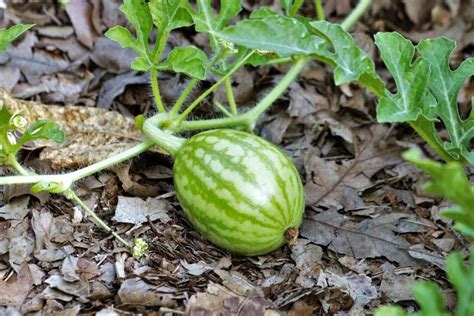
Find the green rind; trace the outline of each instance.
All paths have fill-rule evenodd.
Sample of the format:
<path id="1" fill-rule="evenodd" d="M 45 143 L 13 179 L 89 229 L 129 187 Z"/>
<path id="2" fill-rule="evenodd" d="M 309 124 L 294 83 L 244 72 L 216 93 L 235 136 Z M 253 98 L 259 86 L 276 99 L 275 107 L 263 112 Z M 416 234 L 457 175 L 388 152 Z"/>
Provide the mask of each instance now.
<path id="1" fill-rule="evenodd" d="M 265 254 L 281 246 L 286 242 L 285 232 L 288 227 L 300 227 L 304 210 L 304 201 L 303 186 L 297 170 L 288 158 L 279 148 L 257 136 L 239 131 L 231 130 L 210 130 L 196 135 L 188 140 L 178 152 L 174 165 L 174 180 L 178 198 L 188 219 L 198 231 L 216 245 L 237 254 L 251 256 Z"/>

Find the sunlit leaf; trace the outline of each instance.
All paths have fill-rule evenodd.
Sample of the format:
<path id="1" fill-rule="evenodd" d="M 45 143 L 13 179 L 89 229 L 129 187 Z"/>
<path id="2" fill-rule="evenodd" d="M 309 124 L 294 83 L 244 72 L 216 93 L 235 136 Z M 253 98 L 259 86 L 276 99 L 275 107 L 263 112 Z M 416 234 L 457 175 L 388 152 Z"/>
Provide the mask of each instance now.
<path id="1" fill-rule="evenodd" d="M 27 129 L 24 134 L 20 142 L 25 142 L 37 139 L 45 139 L 54 141 L 60 143 L 64 142 L 65 134 L 62 130 L 60 126 L 56 123 L 49 120 L 41 120 L 32 123 Z"/>
<path id="2" fill-rule="evenodd" d="M 168 58 L 164 62 L 159 65 L 159 69 L 166 70 L 172 70 L 175 72 L 184 73 L 188 75 L 199 79 L 204 80 L 206 76 L 206 71 L 205 66 L 207 62 L 207 57 L 205 53 L 197 47 L 193 46 L 189 46 L 187 47 L 179 47 L 174 49 L 169 53 Z"/>
<path id="3" fill-rule="evenodd" d="M 33 27 L 35 25 L 33 24 L 18 24 L 6 29 L 0 29 L 0 53 L 1 53 L 5 51 L 7 46 L 29 29 Z"/>
<path id="4" fill-rule="evenodd" d="M 449 64 L 450 56 L 454 50 L 456 45 L 454 41 L 444 38 L 438 38 L 434 39 L 426 40 L 421 41 L 417 48 L 421 57 L 425 59 L 430 65 L 431 74 L 427 81 L 429 89 L 436 99 L 437 103 L 435 109 L 436 116 L 440 118 L 449 134 L 449 143 L 444 144 L 446 149 L 454 159 L 458 160 L 461 154 L 469 163 L 474 164 L 474 152 L 470 148 L 471 141 L 474 136 L 474 118 L 471 117 L 466 120 L 462 120 L 459 113 L 457 101 L 458 95 L 462 86 L 470 77 L 474 75 L 474 58 L 467 59 L 455 70 L 451 70 Z"/>
<path id="5" fill-rule="evenodd" d="M 279 15 L 274 15 L 259 19 L 252 19 L 240 21 L 235 25 L 227 27 L 222 31 L 214 34 L 219 37 L 241 46 L 254 49 L 273 52 L 282 57 L 294 55 L 309 55 L 316 54 L 325 43 L 321 38 L 313 35 L 308 31 L 304 24 L 295 19 Z"/>
<path id="6" fill-rule="evenodd" d="M 188 0 L 151 0 L 149 4 L 150 11 L 154 25 L 156 26 L 158 30 L 161 34 L 170 32 L 175 29 L 192 25 L 193 23 L 193 19 L 191 15 L 191 7 Z"/>
<path id="7" fill-rule="evenodd" d="M 432 177 L 433 181 L 428 183 L 424 186 L 424 190 L 437 194 L 448 199 L 457 205 L 452 208 L 441 211 L 442 215 L 456 221 L 455 227 L 474 238 L 473 234 L 468 233 L 474 231 L 474 188 L 469 182 L 465 174 L 462 164 L 456 162 L 452 162 L 445 164 L 441 164 L 435 161 L 427 159 L 423 159 L 419 150 L 412 149 L 404 154 L 404 158 L 412 163 L 427 173 Z"/>
<path id="8" fill-rule="evenodd" d="M 415 48 L 409 40 L 405 39 L 398 33 L 379 33 L 375 35 L 375 43 L 378 47 L 380 51 L 382 59 L 395 80 L 397 92 L 393 93 L 387 91 L 383 97 L 379 99 L 379 104 L 377 108 L 377 120 L 380 122 L 397 122 L 416 121 L 421 114 L 429 119 L 433 119 L 433 107 L 435 103 L 435 99 L 427 89 L 427 82 L 430 75 L 430 70 L 429 63 L 421 57 L 414 61 Z"/>
<path id="9" fill-rule="evenodd" d="M 317 54 L 323 57 L 323 61 L 329 62 L 334 68 L 334 75 L 336 86 L 354 81 L 357 81 L 377 94 L 381 96 L 384 92 L 384 84 L 376 73 L 374 62 L 356 45 L 352 36 L 348 33 L 339 25 L 330 23 L 326 21 L 318 21 L 308 23 L 331 44 L 331 48 L 327 50 L 320 50 Z"/>

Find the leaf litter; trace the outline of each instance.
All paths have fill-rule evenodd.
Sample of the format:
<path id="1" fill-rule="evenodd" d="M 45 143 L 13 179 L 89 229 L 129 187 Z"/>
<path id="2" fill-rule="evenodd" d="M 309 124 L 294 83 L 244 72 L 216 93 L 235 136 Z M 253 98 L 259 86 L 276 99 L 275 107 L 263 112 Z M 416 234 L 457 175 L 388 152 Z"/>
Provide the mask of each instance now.
<path id="1" fill-rule="evenodd" d="M 151 245 L 147 255 L 139 260 L 133 259 L 104 232 L 93 225 L 66 200 L 49 196 L 39 199 L 18 188 L 3 191 L 4 201 L 0 208 L 0 305 L 5 306 L 0 312 L 83 314 L 160 313 L 259 315 L 365 314 L 381 303 L 404 302 L 408 308 L 415 308 L 409 288 L 417 278 L 433 279 L 446 289 L 442 268 L 445 255 L 453 249 L 462 249 L 466 245 L 437 214 L 443 202 L 423 194 L 417 187 L 425 181 L 420 174 L 401 160 L 400 153 L 419 141 L 407 127 L 375 125 L 373 96 L 357 86 L 345 85 L 338 88 L 333 85 L 330 69 L 313 63 L 262 120 L 257 132 L 284 149 L 295 163 L 305 181 L 307 210 L 298 245 L 292 249 L 285 247 L 267 256 L 252 258 L 235 257 L 212 246 L 193 231 L 180 210 L 174 194 L 169 158 L 161 153 L 146 154 L 107 173 L 93 176 L 80 185 L 100 216 L 129 238 L 145 237 Z M 73 0 L 65 10 L 57 5 L 22 1 L 6 2 L 9 10 L 1 23 L 7 25 L 24 21 L 36 23 L 37 27 L 0 58 L 1 85 L 0 98 L 12 109 L 21 109 L 29 121 L 47 117 L 63 124 L 69 140 L 61 146 L 34 142 L 25 152 L 28 164 L 62 170 L 86 165 L 130 147 L 142 138 L 132 118 L 152 107 L 147 78 L 129 71 L 128 65 L 135 56 L 133 52 L 116 48 L 101 35 L 107 28 L 124 22 L 117 8 L 121 1 L 90 1 L 82 3 Z M 472 10 L 464 10 L 451 1 L 445 6 L 429 2 L 417 9 L 412 1 L 375 1 L 372 9 L 355 29 L 356 36 L 367 50 L 375 46 L 370 35 L 379 30 L 397 30 L 413 40 L 440 35 L 456 38 L 459 44 L 454 54 L 473 54 Z M 282 68 L 245 69 L 235 77 L 236 99 L 242 108 L 261 97 Z M 325 15 L 332 21 L 339 21 L 351 8 L 351 1 L 325 2 Z M 161 82 L 165 99 L 170 100 L 184 86 L 183 77 L 166 75 Z M 184 31 L 172 43 L 202 43 L 195 36 Z M 461 92 L 460 108 L 467 107 L 473 94 L 468 84 Z M 198 115 L 211 116 L 210 106 L 205 106 Z M 251 9 L 255 4 L 243 0 L 243 8 Z M 214 95 L 215 100 L 222 100 L 222 91 Z"/>

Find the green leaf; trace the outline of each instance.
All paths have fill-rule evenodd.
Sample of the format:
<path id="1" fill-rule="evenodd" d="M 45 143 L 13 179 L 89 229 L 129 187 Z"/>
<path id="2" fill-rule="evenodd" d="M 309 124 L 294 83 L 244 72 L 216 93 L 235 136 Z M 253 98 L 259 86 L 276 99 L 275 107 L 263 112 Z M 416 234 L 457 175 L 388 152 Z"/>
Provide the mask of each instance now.
<path id="1" fill-rule="evenodd" d="M 179 47 L 172 50 L 169 54 L 167 60 L 166 60 L 158 66 L 159 69 L 172 70 L 176 72 L 183 73 L 196 78 L 203 80 L 206 78 L 206 70 L 205 66 L 208 62 L 206 54 L 201 50 L 194 46 L 190 46 L 186 47 Z"/>
<path id="2" fill-rule="evenodd" d="M 143 57 L 138 57 L 132 62 L 131 67 L 132 69 L 138 71 L 146 72 L 153 66 Z"/>
<path id="3" fill-rule="evenodd" d="M 429 63 L 422 58 L 418 58 L 414 63 L 413 60 L 415 52 L 415 48 L 410 41 L 405 39 L 399 33 L 379 33 L 375 35 L 375 43 L 378 47 L 380 51 L 382 59 L 393 76 L 396 83 L 397 93 L 394 94 L 388 91 L 379 100 L 379 104 L 377 108 L 377 120 L 380 122 L 399 122 L 416 121 L 421 115 L 425 116 L 428 120 L 434 120 L 433 114 L 434 98 L 427 89 L 427 82 L 430 75 L 430 70 Z"/>
<path id="4" fill-rule="evenodd" d="M 474 187 L 470 185 L 465 173 L 462 165 L 458 162 L 450 162 L 446 164 L 441 164 L 432 160 L 426 159 L 422 159 L 421 150 L 413 149 L 404 153 L 403 157 L 408 161 L 412 163 L 430 175 L 434 180 L 424 185 L 424 190 L 437 194 L 450 200 L 456 204 L 454 208 L 443 210 L 441 214 L 446 217 L 451 219 L 471 230 L 474 230 Z M 455 228 L 460 227 L 455 225 Z"/>
<path id="5" fill-rule="evenodd" d="M 250 16 L 250 19 L 262 19 L 266 17 L 273 16 L 280 16 L 280 14 L 274 11 L 267 7 L 263 6 L 251 12 Z"/>
<path id="6" fill-rule="evenodd" d="M 381 306 L 383 307 L 377 309 L 374 315 L 375 316 L 406 316 L 407 314 L 401 307 L 397 306 Z"/>
<path id="7" fill-rule="evenodd" d="M 144 0 L 124 0 L 124 4 L 120 6 L 120 9 L 131 23 L 136 32 L 136 37 L 135 39 L 129 30 L 120 26 L 116 26 L 108 30 L 105 34 L 108 38 L 120 44 L 121 47 L 133 49 L 139 56 L 133 63 L 132 68 L 145 71 L 152 66 L 151 62 L 152 58 L 148 45 L 148 40 L 153 27 L 152 19 L 148 5 Z"/>
<path id="8" fill-rule="evenodd" d="M 446 149 L 454 159 L 459 160 L 461 154 L 469 163 L 474 164 L 474 152 L 470 150 L 470 142 L 474 135 L 474 120 L 472 117 L 465 121 L 462 120 L 459 114 L 457 100 L 458 95 L 462 86 L 470 77 L 474 75 L 474 58 L 467 59 L 455 70 L 451 70 L 449 66 L 450 57 L 456 46 L 455 42 L 446 38 L 438 38 L 434 39 L 426 40 L 421 41 L 417 48 L 421 57 L 425 59 L 429 63 L 431 70 L 431 74 L 428 80 L 428 87 L 437 100 L 435 111 L 436 116 L 440 118 L 449 134 L 449 139 L 450 143 L 445 144 Z"/>
<path id="9" fill-rule="evenodd" d="M 474 267 L 472 266 L 474 263 L 474 246 L 471 249 L 471 267 L 464 265 L 461 254 L 457 252 L 452 253 L 448 256 L 446 261 L 447 273 L 450 281 L 456 290 L 457 297 L 456 316 L 463 316 L 474 315 Z"/>
<path id="10" fill-rule="evenodd" d="M 116 42 L 123 48 L 131 48 L 136 49 L 140 46 L 139 45 L 136 39 L 134 38 L 129 30 L 121 26 L 115 26 L 107 31 L 105 34 L 108 38 Z"/>
<path id="11" fill-rule="evenodd" d="M 65 134 L 57 123 L 47 120 L 40 120 L 32 123 L 25 132 L 19 143 L 25 143 L 32 140 L 39 139 L 45 139 L 54 141 L 60 143 L 64 142 Z"/>
<path id="12" fill-rule="evenodd" d="M 293 4 L 293 0 L 280 0 L 280 4 L 282 8 L 283 8 L 287 15 L 288 15 L 292 8 Z"/>
<path id="13" fill-rule="evenodd" d="M 128 20 L 133 26 L 137 34 L 137 38 L 142 50 L 148 50 L 148 40 L 153 27 L 153 23 L 149 8 L 147 3 L 143 0 L 124 0 L 124 4 L 120 6 L 120 10 L 124 13 Z"/>
<path id="14" fill-rule="evenodd" d="M 330 23 L 326 21 L 317 21 L 308 23 L 331 44 L 331 49 L 327 50 L 320 50 L 317 54 L 323 57 L 323 61 L 327 62 L 335 67 L 334 72 L 336 86 L 354 81 L 357 81 L 378 95 L 384 94 L 384 84 L 375 71 L 375 67 L 374 63 L 355 43 L 351 35 L 344 30 L 340 25 Z"/>
<path id="15" fill-rule="evenodd" d="M 309 33 L 305 25 L 296 19 L 278 15 L 274 15 L 259 19 L 243 20 L 232 26 L 230 26 L 215 35 L 223 39 L 244 47 L 254 49 L 273 52 L 282 57 L 294 55 L 308 55 L 317 54 L 325 44 L 322 39 Z"/>
<path id="16" fill-rule="evenodd" d="M 29 29 L 33 27 L 35 25 L 33 24 L 20 24 L 13 26 L 8 29 L 0 29 L 0 53 L 3 53 L 6 49 L 7 46 Z"/>
<path id="17" fill-rule="evenodd" d="M 280 3 L 282 7 L 285 11 L 287 16 L 294 16 L 299 9 L 303 3 L 303 0 L 280 0 Z"/>
<path id="18" fill-rule="evenodd" d="M 437 284 L 433 282 L 429 281 L 419 281 L 414 284 L 413 289 L 413 294 L 417 302 L 420 306 L 421 310 L 419 314 L 421 316 L 430 316 L 434 315 L 441 316 L 449 316 L 450 314 L 445 308 L 444 300 L 441 292 Z"/>
<path id="19" fill-rule="evenodd" d="M 156 26 L 160 34 L 168 33 L 175 29 L 192 25 L 193 23 L 193 19 L 191 13 L 191 7 L 188 0 L 152 0 L 149 4 L 150 11 L 154 25 Z"/>
<path id="20" fill-rule="evenodd" d="M 2 104 L 0 110 L 0 133 L 4 133 L 8 129 L 10 125 L 10 121 L 13 116 L 9 111 L 5 105 L 6 104 Z"/>
<path id="21" fill-rule="evenodd" d="M 193 13 L 193 18 L 195 26 L 197 32 L 205 32 L 215 34 L 224 28 L 225 25 L 238 14 L 241 10 L 241 0 L 220 0 L 220 9 L 217 15 L 214 13 L 213 6 L 211 3 L 211 0 L 197 0 L 198 7 L 198 11 Z"/>

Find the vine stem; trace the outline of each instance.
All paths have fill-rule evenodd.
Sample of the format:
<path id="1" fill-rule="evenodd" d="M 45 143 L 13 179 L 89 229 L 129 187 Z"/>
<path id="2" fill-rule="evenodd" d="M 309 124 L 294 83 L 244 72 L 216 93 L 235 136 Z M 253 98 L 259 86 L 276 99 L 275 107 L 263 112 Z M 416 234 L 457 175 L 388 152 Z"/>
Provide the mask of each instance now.
<path id="1" fill-rule="evenodd" d="M 16 155 L 10 154 L 7 156 L 7 160 L 10 165 L 11 166 L 20 174 L 23 176 L 28 176 L 29 174 L 21 165 L 17 160 L 15 156 Z"/>
<path id="2" fill-rule="evenodd" d="M 344 30 L 348 31 L 361 17 L 367 10 L 371 4 L 373 0 L 360 0 L 356 7 L 355 8 L 346 19 L 342 22 L 341 26 Z"/>
<path id="3" fill-rule="evenodd" d="M 121 242 L 127 247 L 131 247 L 130 244 L 114 231 L 103 221 L 97 216 L 95 212 L 88 207 L 74 192 L 70 187 L 65 192 L 61 193 L 67 198 L 74 201 L 78 205 L 93 218 L 98 225 L 108 232 L 110 232 L 115 238 Z M 10 154 L 7 158 L 10 165 L 19 173 L 23 176 L 28 177 L 29 173 L 19 164 L 15 156 Z"/>
<path id="4" fill-rule="evenodd" d="M 249 58 L 253 55 L 254 51 L 250 53 L 237 64 L 226 74 L 218 81 L 197 98 L 193 103 L 189 105 L 183 113 L 179 116 L 178 117 L 174 123 L 175 125 L 179 125 L 191 112 L 194 108 L 198 105 L 211 93 L 218 87 L 223 83 L 234 73 L 244 65 Z"/>
<path id="5" fill-rule="evenodd" d="M 124 239 L 107 225 L 100 217 L 98 217 L 96 213 L 92 210 L 76 195 L 72 189 L 69 189 L 64 192 L 64 196 L 69 199 L 73 201 L 78 205 L 93 218 L 94 221 L 102 228 L 113 235 L 116 239 L 122 243 L 128 248 L 132 247 L 131 246 L 128 241 Z"/>
<path id="6" fill-rule="evenodd" d="M 169 114 L 162 113 L 154 116 L 146 120 L 143 124 L 143 133 L 152 141 L 157 145 L 162 148 L 168 152 L 172 155 L 175 156 L 179 150 L 186 140 L 186 139 L 175 136 L 171 134 L 171 131 L 168 133 L 162 129 L 161 130 L 161 125 L 165 120 L 169 118 Z"/>
<path id="7" fill-rule="evenodd" d="M 252 110 L 241 115 L 224 118 L 207 120 L 187 121 L 182 122 L 174 128 L 171 129 L 175 132 L 180 132 L 194 130 L 198 130 L 228 127 L 236 127 L 241 126 L 250 130 L 254 128 L 260 115 L 278 99 L 295 79 L 308 62 L 309 57 L 300 57 L 296 62 L 269 94 L 266 95 Z"/>
<path id="8" fill-rule="evenodd" d="M 238 114 L 237 109 L 237 107 L 234 96 L 231 83 L 230 78 L 227 78 L 224 83 L 225 83 L 225 87 L 228 100 L 231 113 L 234 115 L 236 115 Z"/>
<path id="9" fill-rule="evenodd" d="M 316 15 L 319 21 L 320 20 L 325 20 L 324 10 L 322 4 L 322 0 L 314 0 L 315 9 L 316 11 Z"/>
<path id="10" fill-rule="evenodd" d="M 295 79 L 308 62 L 309 57 L 300 57 L 285 75 L 277 85 L 273 88 L 271 92 L 264 97 L 253 109 L 248 112 L 243 115 L 247 116 L 251 123 L 252 129 L 255 125 L 260 115 L 278 99 Z"/>
<path id="11" fill-rule="evenodd" d="M 150 77 L 153 95 L 155 103 L 159 112 L 162 113 L 166 112 L 161 96 L 159 88 L 157 73 L 157 69 L 152 68 L 150 71 Z"/>
<path id="12" fill-rule="evenodd" d="M 123 152 L 81 169 L 71 172 L 59 175 L 36 175 L 38 174 L 28 175 L 14 176 L 0 177 L 0 185 L 24 184 L 28 184 L 40 182 L 51 182 L 67 184 L 71 183 L 108 168 L 112 166 L 132 158 L 144 152 L 156 144 L 151 140 L 146 140 Z"/>
<path id="13" fill-rule="evenodd" d="M 213 104 L 217 109 L 221 111 L 224 115 L 228 117 L 232 117 L 234 115 L 228 111 L 220 102 L 216 101 Z"/>
<path id="14" fill-rule="evenodd" d="M 200 79 L 194 78 L 189 82 L 189 83 L 178 99 L 175 104 L 172 108 L 170 112 L 170 118 L 172 118 L 176 116 L 189 95 L 194 88 L 198 83 Z"/>

